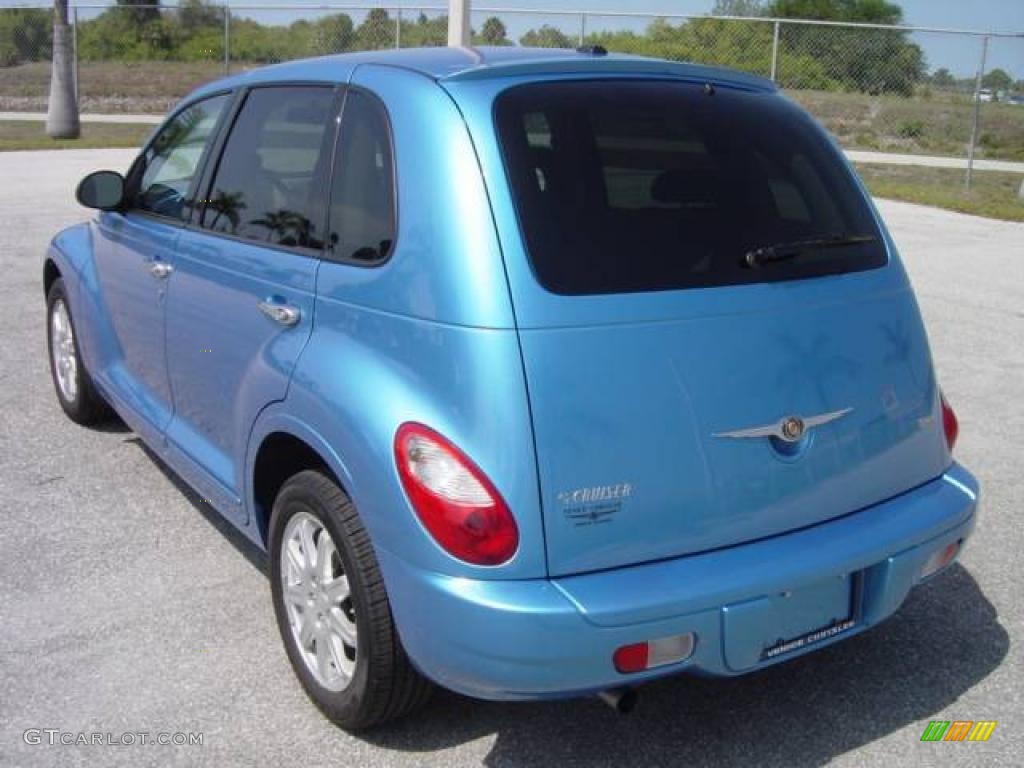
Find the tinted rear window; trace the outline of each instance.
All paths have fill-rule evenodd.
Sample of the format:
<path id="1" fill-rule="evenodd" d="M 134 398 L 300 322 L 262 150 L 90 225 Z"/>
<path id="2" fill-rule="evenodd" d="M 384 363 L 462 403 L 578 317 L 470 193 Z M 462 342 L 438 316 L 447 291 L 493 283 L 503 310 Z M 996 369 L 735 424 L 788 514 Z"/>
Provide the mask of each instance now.
<path id="1" fill-rule="evenodd" d="M 884 247 L 869 207 L 828 140 L 806 114 L 776 95 L 676 82 L 637 81 L 563 81 L 519 86 L 502 93 L 495 105 L 496 124 L 523 236 L 536 275 L 544 288 L 564 295 L 662 290 L 796 279 L 875 268 L 887 263 Z M 813 247 L 792 258 L 753 268 L 744 263 L 748 251 L 769 245 L 844 236 L 871 237 L 871 241 L 830 248 Z"/>

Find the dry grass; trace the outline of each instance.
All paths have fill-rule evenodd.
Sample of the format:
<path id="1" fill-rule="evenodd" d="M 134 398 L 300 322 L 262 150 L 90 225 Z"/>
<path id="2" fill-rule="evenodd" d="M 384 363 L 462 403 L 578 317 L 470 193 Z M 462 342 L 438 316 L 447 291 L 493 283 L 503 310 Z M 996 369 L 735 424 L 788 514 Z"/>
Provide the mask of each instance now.
<path id="1" fill-rule="evenodd" d="M 141 61 L 137 62 L 80 62 L 79 67 L 80 107 L 82 111 L 102 114 L 117 113 L 143 113 L 162 114 L 196 86 L 223 75 L 223 62 L 204 61 L 196 62 L 169 62 Z M 48 62 L 34 62 L 14 67 L 0 68 L 0 110 L 27 111 L 46 111 L 51 67 Z"/>
<path id="2" fill-rule="evenodd" d="M 953 169 L 873 164 L 856 164 L 857 171 L 874 196 L 918 203 L 985 217 L 1024 222 L 1024 200 L 1019 195 L 1024 176 L 1017 174 L 977 170 L 973 175 L 972 187 L 967 191 L 964 186 L 964 170 Z"/>
<path id="3" fill-rule="evenodd" d="M 923 89 L 914 97 L 814 91 L 785 91 L 804 106 L 834 134 L 845 148 L 959 156 L 965 156 L 973 118 L 973 103 L 966 95 Z M 79 82 L 82 112 L 98 113 L 162 113 L 197 85 L 223 75 L 223 61 L 213 60 L 190 62 L 156 61 L 120 62 L 79 62 Z M 982 104 L 978 156 L 999 159 L 1024 160 L 1024 107 L 997 103 Z M 48 91 L 50 66 L 46 61 L 0 69 L 0 110 L 45 111 Z M 234 73 L 259 65 L 251 62 L 232 62 Z"/>
<path id="4" fill-rule="evenodd" d="M 0 151 L 48 149 L 74 149 L 139 146 L 154 126 L 148 125 L 99 123 L 83 123 L 81 138 L 73 140 L 54 140 L 45 135 L 45 123 L 33 121 L 0 121 Z"/>
<path id="5" fill-rule="evenodd" d="M 867 94 L 806 91 L 788 91 L 787 94 L 807 109 L 832 132 L 844 148 L 966 157 L 973 119 L 974 105 L 969 97 L 958 94 L 924 91 L 913 99 L 890 95 L 872 96 Z M 995 103 L 980 104 L 978 157 L 1024 161 L 1024 106 Z"/>

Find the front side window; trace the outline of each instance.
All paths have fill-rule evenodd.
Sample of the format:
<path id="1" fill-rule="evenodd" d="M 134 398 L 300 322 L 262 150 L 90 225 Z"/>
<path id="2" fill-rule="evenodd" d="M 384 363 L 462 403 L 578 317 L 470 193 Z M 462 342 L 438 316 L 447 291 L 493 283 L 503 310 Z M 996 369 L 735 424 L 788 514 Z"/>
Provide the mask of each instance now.
<path id="1" fill-rule="evenodd" d="M 382 105 L 373 97 L 354 89 L 347 96 L 343 112 L 332 183 L 328 243 L 331 256 L 335 259 L 360 263 L 376 263 L 387 257 L 395 236 L 393 173 L 393 161 L 387 119 Z"/>
<path id="2" fill-rule="evenodd" d="M 545 288 L 561 295 L 620 293 L 778 281 L 869 269 L 886 264 L 886 251 L 870 208 L 828 140 L 801 111 L 775 95 L 693 83 L 635 81 L 567 81 L 529 84 L 507 90 L 495 102 L 495 122 L 519 221 L 534 273 Z"/>
<path id="3" fill-rule="evenodd" d="M 159 133 L 146 149 L 140 161 L 141 177 L 133 200 L 136 209 L 176 219 L 182 218 L 187 194 L 198 169 L 203 152 L 215 129 L 218 118 L 228 102 L 229 96 L 225 94 L 201 101 L 188 107 L 176 115 Z"/>
<path id="4" fill-rule="evenodd" d="M 323 210 L 321 184 L 334 135 L 328 128 L 333 124 L 335 94 L 331 88 L 314 86 L 258 87 L 249 93 L 231 129 L 205 203 L 201 225 L 213 231 L 277 245 L 316 249 L 322 248 Z"/>

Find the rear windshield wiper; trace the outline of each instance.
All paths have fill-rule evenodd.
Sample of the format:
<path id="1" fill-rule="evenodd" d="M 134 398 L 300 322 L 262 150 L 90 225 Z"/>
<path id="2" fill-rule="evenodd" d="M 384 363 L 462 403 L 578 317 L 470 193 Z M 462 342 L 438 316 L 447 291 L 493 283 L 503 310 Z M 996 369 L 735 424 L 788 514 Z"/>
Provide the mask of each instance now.
<path id="1" fill-rule="evenodd" d="M 746 252 L 743 257 L 742 264 L 751 268 L 796 257 L 810 250 L 845 246 L 875 241 L 877 238 L 873 235 L 837 235 L 768 245 L 755 248 Z"/>

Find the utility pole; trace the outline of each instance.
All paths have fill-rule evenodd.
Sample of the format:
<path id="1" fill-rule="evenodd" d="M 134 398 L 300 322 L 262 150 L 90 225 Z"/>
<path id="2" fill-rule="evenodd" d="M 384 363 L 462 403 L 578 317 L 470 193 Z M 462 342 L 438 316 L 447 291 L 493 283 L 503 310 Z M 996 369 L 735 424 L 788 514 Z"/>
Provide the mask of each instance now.
<path id="1" fill-rule="evenodd" d="M 971 186 L 974 162 L 980 117 L 980 93 L 983 80 L 985 74 L 986 60 L 989 42 L 989 36 L 984 36 L 982 42 L 981 57 L 976 79 L 974 95 L 974 105 L 973 118 L 968 151 L 967 166 L 965 178 L 965 187 L 969 190 Z"/>
<path id="2" fill-rule="evenodd" d="M 448 41 L 448 46 L 467 47 L 471 44 L 470 27 L 470 0 L 449 0 Z"/>

